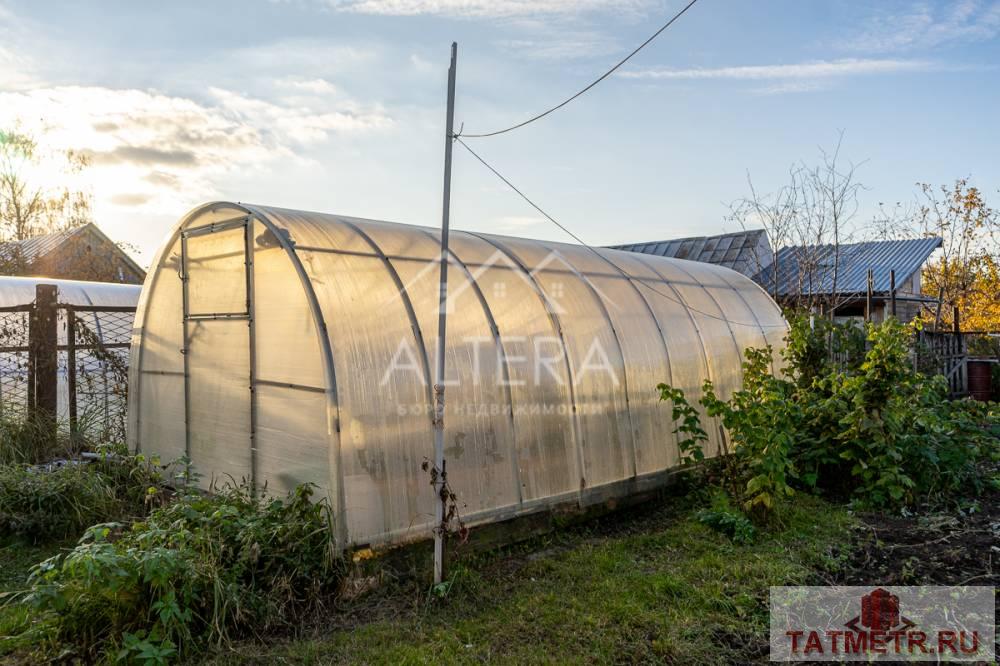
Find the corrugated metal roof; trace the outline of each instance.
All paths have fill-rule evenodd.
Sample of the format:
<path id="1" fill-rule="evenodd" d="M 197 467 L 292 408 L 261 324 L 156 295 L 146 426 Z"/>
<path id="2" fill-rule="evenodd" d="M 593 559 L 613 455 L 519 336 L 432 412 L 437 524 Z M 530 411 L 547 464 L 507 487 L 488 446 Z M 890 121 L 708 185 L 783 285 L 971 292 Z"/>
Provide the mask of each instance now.
<path id="1" fill-rule="evenodd" d="M 766 242 L 763 229 L 759 229 L 714 236 L 696 237 L 609 246 L 615 249 L 721 265 L 742 272 L 746 267 L 767 264 L 771 257 L 759 257 L 755 254 L 761 246 L 762 238 Z"/>
<path id="2" fill-rule="evenodd" d="M 29 264 L 51 252 L 78 233 L 89 225 L 85 225 L 66 230 L 37 236 L 20 241 L 9 241 L 0 245 L 0 256 L 12 257 L 16 247 L 20 249 L 23 259 Z"/>
<path id="3" fill-rule="evenodd" d="M 120 247 L 104 234 L 96 224 L 92 222 L 66 230 L 36 236 L 20 241 L 11 241 L 0 243 L 0 259 L 14 259 L 16 247 L 20 249 L 21 257 L 25 263 L 29 266 L 59 248 L 69 240 L 83 233 L 88 232 L 115 249 L 122 259 L 141 277 L 145 275 L 145 271 Z"/>
<path id="4" fill-rule="evenodd" d="M 874 241 L 841 245 L 838 258 L 834 245 L 792 246 L 779 249 L 773 263 L 753 278 L 770 293 L 774 292 L 775 271 L 777 271 L 777 295 L 782 296 L 805 294 L 830 294 L 833 290 L 834 276 L 836 272 L 836 294 L 866 293 L 867 289 L 867 270 L 873 269 L 874 292 L 888 292 L 890 288 L 890 271 L 895 270 L 897 287 L 912 277 L 943 242 L 938 236 L 917 239 Z"/>

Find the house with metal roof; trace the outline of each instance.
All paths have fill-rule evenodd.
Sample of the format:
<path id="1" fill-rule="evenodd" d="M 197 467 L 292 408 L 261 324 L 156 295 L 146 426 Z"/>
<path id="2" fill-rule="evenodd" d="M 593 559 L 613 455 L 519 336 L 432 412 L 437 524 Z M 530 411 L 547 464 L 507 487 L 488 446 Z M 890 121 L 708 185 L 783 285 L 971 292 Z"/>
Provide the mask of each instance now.
<path id="1" fill-rule="evenodd" d="M 922 307 L 937 302 L 936 296 L 922 293 L 921 269 L 942 242 L 938 237 L 861 242 L 840 245 L 788 246 L 779 249 L 772 263 L 752 277 L 780 303 L 833 308 L 836 317 L 864 317 L 869 290 L 869 275 L 871 282 L 872 310 L 869 317 L 876 322 L 884 319 L 895 299 L 898 319 L 907 321 L 918 315 Z"/>
<path id="2" fill-rule="evenodd" d="M 616 249 L 721 265 L 747 275 L 759 284 L 777 301 L 783 305 L 813 307 L 827 311 L 832 307 L 837 318 L 864 317 L 867 302 L 869 269 L 872 276 L 872 320 L 879 321 L 890 312 L 894 282 L 897 318 L 906 321 L 915 318 L 923 306 L 936 303 L 936 295 L 921 293 L 921 268 L 943 241 L 936 237 L 864 242 L 835 245 L 786 246 L 774 253 L 763 228 L 720 235 L 636 243 L 612 246 Z"/>
<path id="3" fill-rule="evenodd" d="M 774 255 L 764 229 L 756 229 L 720 235 L 684 238 L 652 242 L 644 242 L 610 246 L 614 249 L 636 252 L 664 257 L 697 261 L 725 266 L 752 278 L 771 263 Z"/>
<path id="4" fill-rule="evenodd" d="M 145 278 L 145 271 L 117 244 L 91 222 L 71 229 L 41 235 L 18 241 L 11 241 L 0 244 L 0 271 L 8 274 L 65 279 L 134 284 L 142 284 Z"/>

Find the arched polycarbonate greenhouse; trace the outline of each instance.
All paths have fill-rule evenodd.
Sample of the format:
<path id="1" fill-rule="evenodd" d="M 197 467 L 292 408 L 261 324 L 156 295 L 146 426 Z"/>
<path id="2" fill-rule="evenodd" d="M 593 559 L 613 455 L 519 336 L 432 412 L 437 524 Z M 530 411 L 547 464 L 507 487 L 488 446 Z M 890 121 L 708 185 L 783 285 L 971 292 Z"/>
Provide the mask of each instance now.
<path id="1" fill-rule="evenodd" d="M 168 458 L 187 454 L 206 483 L 221 476 L 244 477 L 279 494 L 304 481 L 318 484 L 331 500 L 340 546 L 387 545 L 431 536 L 436 496 L 421 463 L 433 457 L 432 372 L 437 331 L 439 234 L 432 229 L 332 215 L 230 203 L 211 203 L 195 209 L 181 221 L 153 263 L 144 287 L 133 336 L 129 425 L 131 447 Z M 669 405 L 658 402 L 657 383 L 667 382 L 684 389 L 694 403 L 704 379 L 712 379 L 724 397 L 741 383 L 741 350 L 781 342 L 786 326 L 777 305 L 755 284 L 738 273 L 717 266 L 604 249 L 452 231 L 449 288 L 445 449 L 449 479 L 468 524 L 499 520 L 562 504 L 604 501 L 658 484 L 679 460 Z M 722 432 L 711 423 L 708 455 L 718 453 Z"/>

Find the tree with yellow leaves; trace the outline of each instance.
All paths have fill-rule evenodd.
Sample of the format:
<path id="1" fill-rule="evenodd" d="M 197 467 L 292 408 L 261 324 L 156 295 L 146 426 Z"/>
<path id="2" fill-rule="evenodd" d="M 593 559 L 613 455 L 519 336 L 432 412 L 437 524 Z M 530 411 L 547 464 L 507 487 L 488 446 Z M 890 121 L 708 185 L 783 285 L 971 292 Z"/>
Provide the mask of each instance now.
<path id="1" fill-rule="evenodd" d="M 937 254 L 924 268 L 922 273 L 923 293 L 941 298 L 942 307 L 924 313 L 924 318 L 936 326 L 951 326 L 953 308 L 958 307 L 961 329 L 1000 331 L 1000 215 L 988 205 L 981 191 L 968 183 L 967 179 L 958 179 L 953 185 L 936 188 L 924 183 L 917 184 L 924 198 L 916 213 L 916 226 L 924 236 L 940 236 L 943 245 Z"/>

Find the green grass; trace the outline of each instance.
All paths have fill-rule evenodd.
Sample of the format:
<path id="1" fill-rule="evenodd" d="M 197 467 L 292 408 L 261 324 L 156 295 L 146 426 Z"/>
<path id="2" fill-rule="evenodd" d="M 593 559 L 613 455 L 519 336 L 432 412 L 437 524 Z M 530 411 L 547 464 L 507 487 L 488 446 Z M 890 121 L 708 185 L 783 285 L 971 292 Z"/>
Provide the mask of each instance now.
<path id="1" fill-rule="evenodd" d="M 843 547 L 851 520 L 845 510 L 802 494 L 782 510 L 781 526 L 761 531 L 753 545 L 738 545 L 697 521 L 695 500 L 674 497 L 639 515 L 620 515 L 453 567 L 449 596 L 435 601 L 414 584 L 383 589 L 333 611 L 297 640 L 238 645 L 230 652 L 213 656 L 210 663 L 427 663 L 517 662 L 522 663 L 593 662 L 743 663 L 766 660 L 768 586 L 818 582 L 818 572 L 836 567 L 832 554 Z"/>
<path id="2" fill-rule="evenodd" d="M 15 539 L 0 547 L 0 654 L 5 654 L 14 646 L 10 638 L 21 633 L 28 627 L 31 621 L 31 615 L 26 607 L 17 602 L 16 594 L 24 590 L 29 572 L 32 566 L 58 553 L 59 549 L 72 547 L 72 542 L 40 545 L 35 545 Z"/>

